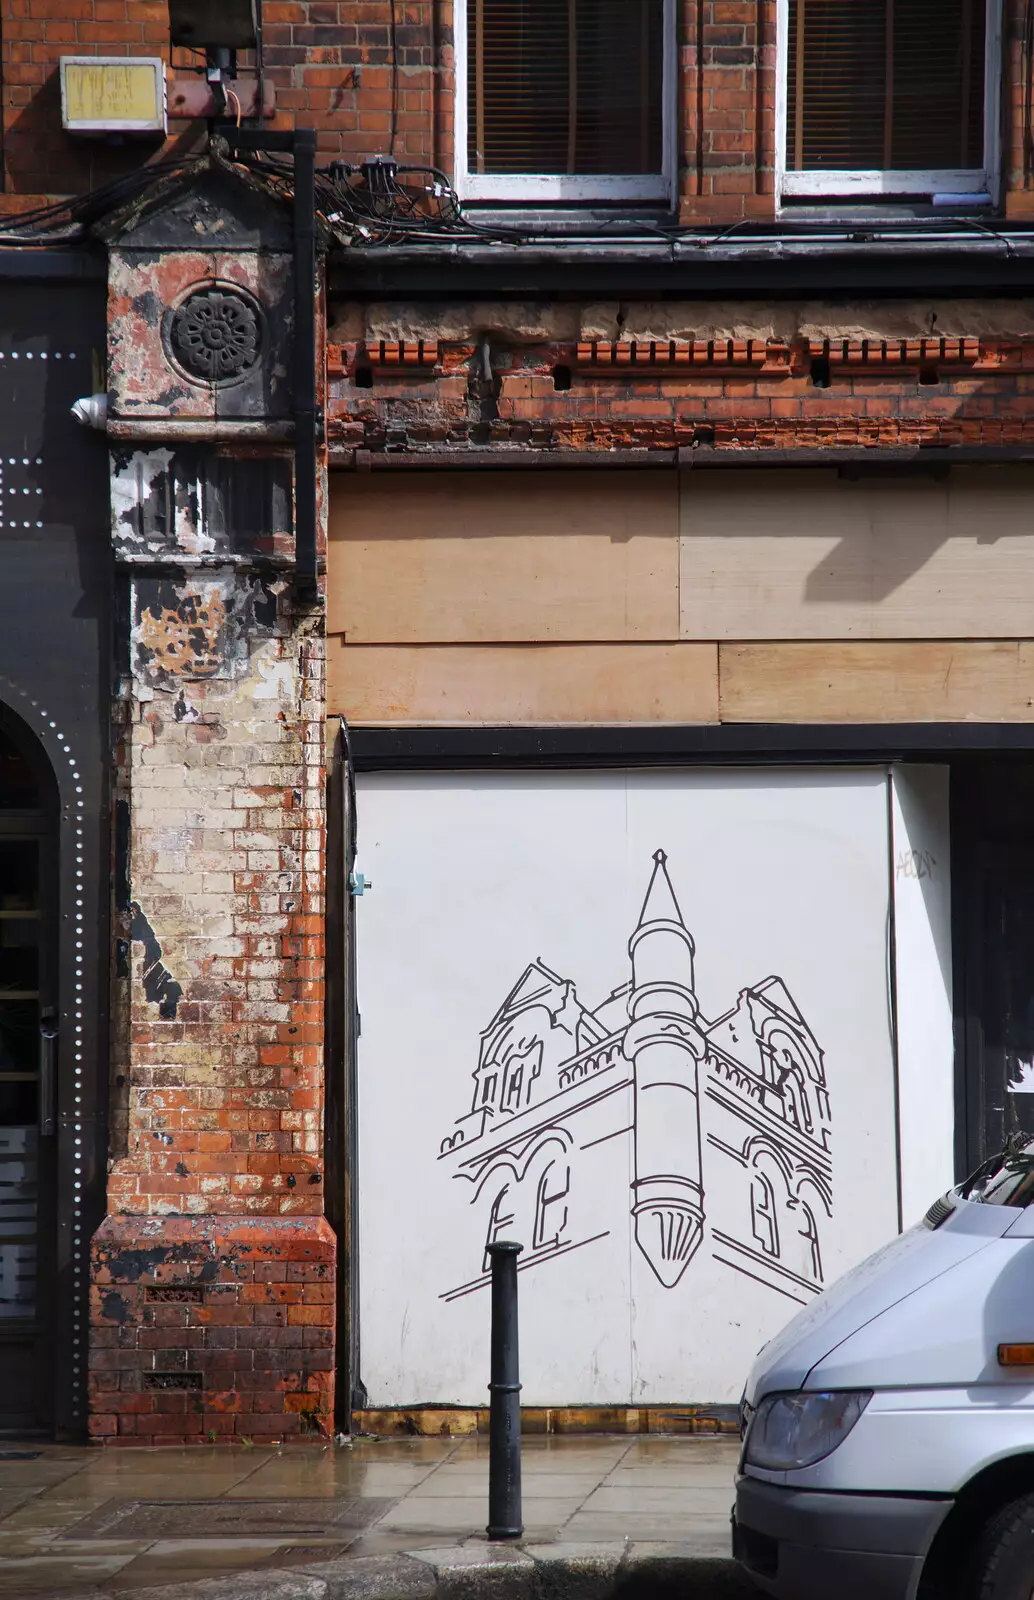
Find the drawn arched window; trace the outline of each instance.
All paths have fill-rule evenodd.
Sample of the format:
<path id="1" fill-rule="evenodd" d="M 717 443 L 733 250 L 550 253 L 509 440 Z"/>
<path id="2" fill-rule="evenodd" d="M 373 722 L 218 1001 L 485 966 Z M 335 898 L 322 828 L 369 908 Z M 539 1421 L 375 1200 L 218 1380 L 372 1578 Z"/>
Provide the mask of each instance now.
<path id="1" fill-rule="evenodd" d="M 482 1088 L 481 1105 L 486 1105 L 494 1103 L 497 1083 L 497 1074 L 493 1073 L 484 1077 Z"/>
<path id="2" fill-rule="evenodd" d="M 803 1201 L 799 1203 L 800 1211 L 799 1231 L 805 1247 L 804 1254 L 806 1263 L 814 1280 L 820 1284 L 823 1280 L 821 1256 L 818 1229 L 815 1216 L 810 1207 Z"/>
<path id="3" fill-rule="evenodd" d="M 508 1233 L 512 1238 L 515 1215 L 511 1197 L 511 1186 L 508 1182 L 497 1196 L 491 1208 L 486 1235 L 486 1246 L 482 1268 L 483 1272 L 491 1271 L 491 1259 L 488 1253 L 488 1246 L 497 1240 L 506 1237 Z"/>
<path id="4" fill-rule="evenodd" d="M 566 1228 L 568 1213 L 566 1198 L 570 1190 L 570 1166 L 565 1160 L 552 1160 L 542 1173 L 537 1186 L 533 1246 L 536 1249 L 559 1243 Z"/>
<path id="5" fill-rule="evenodd" d="M 534 1084 L 541 1074 L 544 1050 L 541 1040 L 533 1040 L 524 1048 L 512 1047 L 500 1061 L 504 1074 L 500 1109 L 507 1114 L 518 1114 L 531 1100 Z"/>
<path id="6" fill-rule="evenodd" d="M 795 1062 L 785 1067 L 780 1087 L 789 1113 L 789 1120 L 802 1132 L 811 1133 L 813 1129 L 813 1122 L 808 1095 L 800 1068 Z"/>
<path id="7" fill-rule="evenodd" d="M 523 1062 L 518 1062 L 508 1068 L 505 1086 L 503 1109 L 509 1112 L 518 1112 L 521 1107 L 521 1094 L 523 1085 L 524 1073 Z"/>
<path id="8" fill-rule="evenodd" d="M 765 1254 L 775 1257 L 779 1256 L 779 1239 L 773 1186 L 768 1177 L 759 1171 L 755 1171 L 751 1184 L 752 1232 Z"/>

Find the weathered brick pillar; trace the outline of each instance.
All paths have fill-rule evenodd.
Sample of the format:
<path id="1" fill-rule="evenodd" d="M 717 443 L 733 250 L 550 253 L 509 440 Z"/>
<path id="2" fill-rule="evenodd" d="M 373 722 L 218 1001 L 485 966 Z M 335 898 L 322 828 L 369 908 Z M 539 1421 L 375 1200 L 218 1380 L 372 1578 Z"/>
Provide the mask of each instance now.
<path id="1" fill-rule="evenodd" d="M 323 1216 L 324 655 L 322 606 L 298 602 L 293 582 L 291 455 L 283 426 L 292 309 L 282 222 L 273 202 L 203 172 L 190 189 L 156 194 L 112 244 L 109 338 L 113 537 L 123 614 L 118 736 L 112 1137 L 107 1216 L 93 1242 L 91 1432 L 100 1441 L 132 1443 L 319 1434 L 333 1422 L 335 1238 Z"/>

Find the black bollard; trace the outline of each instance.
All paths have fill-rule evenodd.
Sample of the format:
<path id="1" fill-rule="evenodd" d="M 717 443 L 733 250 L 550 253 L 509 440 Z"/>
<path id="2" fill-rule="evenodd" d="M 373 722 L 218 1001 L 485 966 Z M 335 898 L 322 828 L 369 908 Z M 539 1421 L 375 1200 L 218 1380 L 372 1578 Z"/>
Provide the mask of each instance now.
<path id="1" fill-rule="evenodd" d="M 523 1247 L 515 1242 L 496 1242 L 487 1246 L 492 1265 L 489 1501 L 488 1539 L 493 1540 L 516 1539 L 522 1535 L 521 1445 L 517 1273 L 517 1258 Z"/>

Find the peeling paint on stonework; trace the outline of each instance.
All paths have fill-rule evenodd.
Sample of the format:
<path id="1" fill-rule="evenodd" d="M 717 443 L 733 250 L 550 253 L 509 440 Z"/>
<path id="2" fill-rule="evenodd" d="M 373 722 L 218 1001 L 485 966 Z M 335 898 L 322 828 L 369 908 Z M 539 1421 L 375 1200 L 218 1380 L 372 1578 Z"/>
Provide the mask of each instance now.
<path id="1" fill-rule="evenodd" d="M 166 580 L 157 580 L 146 604 L 142 605 L 132 632 L 137 665 L 142 675 L 160 683 L 164 679 L 185 678 L 189 680 L 214 677 L 224 663 L 223 637 L 227 618 L 225 585 L 216 581 L 193 585 L 178 585 Z"/>
<path id="2" fill-rule="evenodd" d="M 260 680 L 252 691 L 254 700 L 278 700 L 284 703 L 291 703 L 293 699 L 296 671 L 294 662 L 288 659 L 280 659 L 272 660 L 260 657 L 256 663 Z"/>
<path id="3" fill-rule="evenodd" d="M 253 646 L 273 633 L 278 616 L 277 591 L 283 585 L 254 578 L 243 580 L 231 572 L 191 580 L 139 579 L 135 585 L 135 604 L 131 638 L 138 699 L 145 686 L 179 691 L 180 699 L 173 708 L 176 721 L 207 721 L 190 713 L 181 687 L 184 682 L 243 678 L 249 673 Z"/>
<path id="4" fill-rule="evenodd" d="M 144 551 L 148 548 L 141 523 L 141 508 L 155 502 L 173 459 L 173 451 L 166 448 L 126 453 L 113 452 L 111 482 L 112 533 L 116 548 L 124 553 L 128 550 Z M 152 540 L 152 553 L 162 546 L 162 541 Z"/>
<path id="5" fill-rule="evenodd" d="M 163 305 L 159 297 L 151 290 L 147 290 L 142 293 L 133 297 L 130 302 L 132 310 L 154 327 L 159 327 L 164 311 Z"/>
<path id="6" fill-rule="evenodd" d="M 199 723 L 202 715 L 198 707 L 188 702 L 182 688 L 174 703 L 173 710 L 174 717 L 177 722 Z"/>
<path id="7" fill-rule="evenodd" d="M 178 1004 L 183 992 L 182 987 L 172 976 L 162 962 L 163 950 L 150 924 L 138 903 L 134 902 L 131 907 L 132 915 L 131 936 L 133 940 L 143 944 L 145 963 L 142 976 L 143 987 L 148 1001 L 158 1006 L 160 1016 L 165 1020 L 173 1020 L 176 1016 Z"/>
<path id="8" fill-rule="evenodd" d="M 214 553 L 220 546 L 211 525 L 201 473 L 192 475 L 176 469 L 177 459 L 170 448 L 114 453 L 111 483 L 112 529 L 115 548 L 121 556 L 139 555 L 156 556 L 169 552 L 170 544 L 186 557 Z"/>
<path id="9" fill-rule="evenodd" d="M 124 1297 L 115 1291 L 107 1291 L 102 1294 L 101 1315 L 104 1320 L 125 1323 L 130 1320 L 131 1313 Z"/>

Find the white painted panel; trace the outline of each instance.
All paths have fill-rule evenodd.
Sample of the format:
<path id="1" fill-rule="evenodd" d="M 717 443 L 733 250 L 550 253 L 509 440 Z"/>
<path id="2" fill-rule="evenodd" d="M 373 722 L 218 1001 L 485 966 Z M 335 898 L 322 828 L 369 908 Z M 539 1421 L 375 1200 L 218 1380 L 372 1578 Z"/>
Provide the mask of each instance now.
<path id="1" fill-rule="evenodd" d="M 900 1124 L 902 1221 L 906 1227 L 920 1219 L 934 1199 L 954 1182 L 954 1067 L 949 808 L 949 776 L 947 767 L 909 765 L 892 768 L 892 811 L 896 987 Z"/>
<path id="2" fill-rule="evenodd" d="M 375 887 L 359 901 L 361 1372 L 372 1405 L 486 1402 L 489 1303 L 482 1259 L 489 1228 L 524 1243 L 520 1280 L 523 1402 L 533 1405 L 735 1401 L 754 1353 L 803 1302 L 897 1228 L 893 1066 L 886 964 L 890 854 L 886 771 L 377 775 L 359 779 L 360 861 Z"/>

